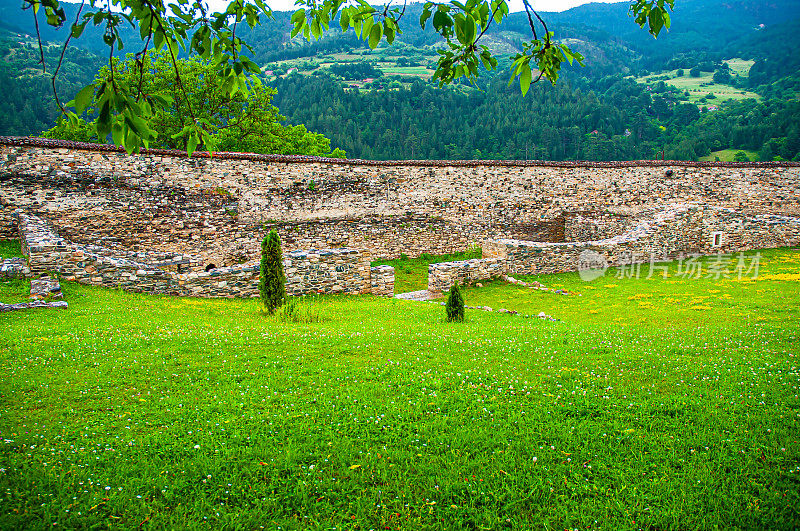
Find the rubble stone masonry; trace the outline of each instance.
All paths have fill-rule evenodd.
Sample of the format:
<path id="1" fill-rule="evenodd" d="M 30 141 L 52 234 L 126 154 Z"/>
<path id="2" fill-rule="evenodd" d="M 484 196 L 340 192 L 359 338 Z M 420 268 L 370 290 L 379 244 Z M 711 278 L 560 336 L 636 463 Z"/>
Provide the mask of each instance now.
<path id="1" fill-rule="evenodd" d="M 229 153 L 200 154 L 190 157 L 176 151 L 152 150 L 130 156 L 116 147 L 41 139 L 0 137 L 0 238 L 17 237 L 20 213 L 37 218 L 67 244 L 69 256 L 79 252 L 99 257 L 95 269 L 109 268 L 106 258 L 131 261 L 117 279 L 125 288 L 146 281 L 158 292 L 201 294 L 212 291 L 221 296 L 249 296 L 261 240 L 270 228 L 277 228 L 289 258 L 299 265 L 288 276 L 294 282 L 311 282 L 316 290 L 388 293 L 389 272 L 368 267 L 377 258 L 458 252 L 475 243 L 483 245 L 485 257 L 502 258 L 504 272 L 575 270 L 575 251 L 624 235 L 638 234 L 634 239 L 614 243 L 617 247 L 695 249 L 708 253 L 709 230 L 697 228 L 704 224 L 720 228 L 726 250 L 797 243 L 795 224 L 768 225 L 779 218 L 800 218 L 800 166 L 796 163 L 697 163 L 666 161 L 611 162 L 429 161 L 369 161 Z M 645 220 L 668 211 L 676 217 L 653 223 L 644 238 L 637 230 Z M 471 279 L 477 266 L 467 265 L 460 274 Z M 30 256 L 32 270 L 41 256 Z M 786 232 L 785 238 L 773 235 L 775 229 Z M 104 275 L 88 273 L 87 282 Z M 296 251 L 306 249 L 332 249 L 324 252 Z"/>
<path id="2" fill-rule="evenodd" d="M 199 272 L 181 273 L 170 272 L 159 266 L 160 254 L 139 253 L 140 262 L 119 256 L 115 251 L 96 246 L 76 244 L 58 236 L 46 222 L 35 216 L 20 213 L 18 225 L 23 253 L 27 255 L 32 275 L 57 272 L 65 279 L 81 283 L 141 292 L 203 297 L 239 297 L 246 298 L 258 296 L 259 266 L 256 262 Z M 286 290 L 288 295 L 340 293 L 363 294 L 374 293 L 369 262 L 361 251 L 349 249 L 317 250 L 285 252 L 283 265 L 286 276 Z M 391 296 L 393 292 L 394 269 L 384 265 L 374 294 Z"/>

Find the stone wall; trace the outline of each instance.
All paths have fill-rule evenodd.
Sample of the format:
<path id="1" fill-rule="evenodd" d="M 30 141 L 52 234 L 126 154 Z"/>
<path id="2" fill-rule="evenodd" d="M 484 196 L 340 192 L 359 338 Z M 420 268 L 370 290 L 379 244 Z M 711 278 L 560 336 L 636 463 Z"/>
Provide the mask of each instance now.
<path id="1" fill-rule="evenodd" d="M 57 270 L 82 282 L 155 292 L 212 296 L 255 296 L 260 243 L 267 231 L 276 227 L 286 249 L 338 248 L 325 251 L 291 251 L 286 253 L 289 292 L 390 293 L 393 289 L 393 270 L 368 267 L 374 258 L 462 251 L 472 243 L 483 242 L 484 260 L 431 265 L 429 287 L 444 292 L 454 282 L 469 282 L 501 274 L 535 274 L 577 270 L 582 251 L 593 250 L 613 265 L 654 256 L 671 258 L 683 253 L 713 253 L 798 244 L 796 217 L 800 217 L 800 165 L 796 163 L 697 163 L 650 161 L 608 163 L 489 161 L 367 161 L 227 153 L 186 155 L 157 149 L 130 156 L 115 147 L 47 140 L 0 137 L 0 238 L 21 232 L 33 271 Z"/>
<path id="2" fill-rule="evenodd" d="M 548 241 L 559 242 L 589 241 L 609 238 L 624 233 L 633 221 L 631 216 L 599 211 L 599 212 L 584 211 L 565 213 L 563 235 L 561 239 Z"/>
<path id="3" fill-rule="evenodd" d="M 482 243 L 483 259 L 431 264 L 429 268 L 428 291 L 440 293 L 447 291 L 454 283 L 465 284 L 506 275 L 539 275 L 611 267 L 634 267 L 634 264 L 653 263 L 692 256 L 711 255 L 731 258 L 734 253 L 748 250 L 800 245 L 800 218 L 775 215 L 749 216 L 732 209 L 689 204 L 668 206 L 656 211 L 646 212 L 636 218 L 613 220 L 606 226 L 613 227 L 616 222 L 628 225 L 627 230 L 611 237 L 585 241 L 561 242 L 541 242 L 509 239 L 487 240 Z M 581 235 L 583 231 L 575 229 L 571 233 Z"/>
<path id="4" fill-rule="evenodd" d="M 579 270 L 584 251 L 589 251 L 602 258 L 606 266 L 618 266 L 677 258 L 693 254 L 703 255 L 728 254 L 747 250 L 800 245 L 800 218 L 772 215 L 748 216 L 731 209 L 694 205 L 683 205 L 666 208 L 638 220 L 629 230 L 617 236 L 594 241 L 554 243 L 533 242 L 508 239 L 492 240 L 482 243 L 484 256 L 496 258 L 504 261 L 505 273 L 535 275 Z M 719 245 L 715 245 L 714 236 L 719 233 Z"/>
<path id="5" fill-rule="evenodd" d="M 388 296 L 390 297 L 394 295 L 394 290 L 395 272 L 393 266 L 382 265 L 371 268 L 371 294 L 378 296 Z"/>
<path id="6" fill-rule="evenodd" d="M 119 256 L 116 251 L 99 246 L 78 244 L 61 237 L 44 220 L 21 212 L 19 216 L 19 232 L 23 253 L 27 256 L 32 275 L 57 271 L 64 279 L 82 283 L 142 292 L 204 297 L 258 297 L 259 266 L 256 262 L 198 272 L 180 273 L 169 271 L 163 267 L 165 255 L 161 253 L 130 253 Z M 288 252 L 284 254 L 284 268 L 287 279 L 286 289 L 289 296 L 313 293 L 344 293 L 363 294 L 372 293 L 375 284 L 377 294 L 392 296 L 394 271 L 389 265 L 380 269 L 378 278 L 373 281 L 368 257 L 358 250 L 345 249 Z M 173 255 L 167 265 L 196 261 L 193 257 Z"/>
<path id="7" fill-rule="evenodd" d="M 435 293 L 442 293 L 450 289 L 453 284 L 457 283 L 461 285 L 469 284 L 479 280 L 498 278 L 504 274 L 506 261 L 501 258 L 485 258 L 430 264 L 428 270 L 428 291 Z"/>
<path id="8" fill-rule="evenodd" d="M 0 195 L 0 239 L 6 240 L 18 238 L 18 225 L 16 217 L 14 216 L 15 208 L 4 204 L 4 200 Z M 3 182 L 0 180 L 0 190 L 3 186 Z"/>
<path id="9" fill-rule="evenodd" d="M 4 259 L 0 258 L 0 279 L 23 279 L 31 276 L 30 270 L 25 259 L 18 257 L 13 257 Z"/>
<path id="10" fill-rule="evenodd" d="M 215 153 L 213 158 L 155 150 L 131 156 L 113 147 L 36 139 L 0 138 L 0 232 L 9 212 L 21 208 L 53 223 L 64 237 L 79 244 L 97 244 L 119 251 L 153 250 L 199 257 L 191 270 L 203 270 L 207 265 L 231 266 L 257 259 L 260 242 L 268 229 L 276 226 L 287 249 L 348 246 L 369 252 L 372 258 L 460 251 L 482 240 L 503 238 L 548 242 L 609 236 L 614 230 L 609 220 L 623 220 L 666 204 L 696 202 L 735 209 L 750 214 L 800 215 L 800 167 L 795 163 L 688 163 L 664 161 L 605 163 L 556 163 L 505 161 L 362 161 L 283 156 Z M 569 214 L 589 209 L 588 224 Z"/>

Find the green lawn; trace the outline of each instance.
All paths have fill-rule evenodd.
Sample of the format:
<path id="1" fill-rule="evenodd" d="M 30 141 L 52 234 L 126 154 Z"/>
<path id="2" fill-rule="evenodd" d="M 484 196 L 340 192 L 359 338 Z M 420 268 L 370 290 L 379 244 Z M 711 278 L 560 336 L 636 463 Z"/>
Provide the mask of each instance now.
<path id="1" fill-rule="evenodd" d="M 19 257 L 23 256 L 21 251 L 20 242 L 19 240 L 0 240 L 0 259 L 5 258 Z"/>
<path id="2" fill-rule="evenodd" d="M 384 265 L 392 265 L 395 269 L 395 294 L 428 289 L 428 265 L 434 263 L 481 258 L 482 254 L 480 248 L 474 248 L 467 251 L 444 255 L 436 255 L 424 254 L 417 258 L 405 258 L 390 260 L 381 260 L 372 262 L 371 266 Z"/>
<path id="3" fill-rule="evenodd" d="M 26 280 L 13 279 L 13 280 L 0 279 L 0 302 L 7 304 L 22 302 L 28 302 L 30 293 L 30 282 Z M 23 256 L 21 250 L 19 240 L 0 240 L 0 259 L 4 258 L 19 257 Z"/>
<path id="4" fill-rule="evenodd" d="M 397 66 L 396 62 L 401 56 L 378 55 L 378 54 L 363 55 L 359 52 L 365 50 L 356 50 L 357 53 L 340 53 L 327 55 L 321 60 L 317 59 L 318 68 L 312 70 L 300 71 L 299 74 L 308 75 L 329 68 L 334 64 L 349 63 L 359 63 L 363 61 L 375 61 L 377 68 L 387 75 L 396 76 L 400 82 L 411 82 L 415 77 L 426 78 L 431 78 L 432 71 L 422 64 L 418 66 Z M 299 67 L 310 58 L 299 58 L 280 61 L 271 64 L 287 69 Z M 434 61 L 438 56 L 434 55 L 424 56 L 423 61 Z M 361 84 L 357 81 L 346 81 L 347 84 Z"/>
<path id="5" fill-rule="evenodd" d="M 727 268 L 727 278 L 709 270 L 718 263 L 716 257 L 704 257 L 697 262 L 703 265 L 698 279 L 695 270 L 691 276 L 679 274 L 677 262 L 670 263 L 666 279 L 659 263 L 650 275 L 650 264 L 642 264 L 637 270 L 610 268 L 604 275 L 590 282 L 583 281 L 578 273 L 537 276 L 517 276 L 523 280 L 538 280 L 550 288 L 566 290 L 574 294 L 565 296 L 508 284 L 500 281 L 486 282 L 483 288 L 469 287 L 462 290 L 468 304 L 510 309 L 529 314 L 537 314 L 541 311 L 568 321 L 594 326 L 611 325 L 633 325 L 647 327 L 692 329 L 698 326 L 725 325 L 731 322 L 754 327 L 767 321 L 800 328 L 800 249 L 769 249 L 744 254 L 743 273 L 758 261 L 758 278 L 752 279 L 753 271 L 738 278 L 739 254 L 732 255 L 729 262 L 723 257 L 721 270 Z"/>
<path id="6" fill-rule="evenodd" d="M 397 66 L 389 64 L 381 64 L 377 67 L 386 74 L 392 75 L 415 76 L 425 78 L 430 78 L 433 72 L 424 66 Z"/>
<path id="7" fill-rule="evenodd" d="M 754 65 L 755 61 L 746 59 L 738 58 L 734 58 L 723 61 L 727 63 L 733 73 L 743 77 L 748 77 L 750 69 Z"/>
<path id="8" fill-rule="evenodd" d="M 735 154 L 739 151 L 744 151 L 747 155 L 750 161 L 758 161 L 758 153 L 754 151 L 734 149 L 725 149 L 723 150 L 716 151 L 705 157 L 698 159 L 701 161 L 715 161 L 718 157 L 721 162 L 733 162 Z"/>
<path id="9" fill-rule="evenodd" d="M 656 79 L 665 75 L 670 78 L 663 82 L 680 90 L 689 92 L 689 101 L 703 106 L 718 105 L 725 100 L 760 99 L 759 94 L 739 89 L 730 85 L 713 83 L 713 72 L 701 72 L 700 77 L 691 77 L 687 68 L 684 75 L 680 77 L 677 76 L 677 70 L 667 71 L 636 78 L 636 82 L 645 84 L 656 83 Z M 733 71 L 745 69 L 744 63 L 731 60 Z M 700 104 L 699 100 L 705 97 L 710 93 L 717 97 Z"/>
<path id="10" fill-rule="evenodd" d="M 289 324 L 260 314 L 257 301 L 158 297 L 63 283 L 68 310 L 34 310 L 0 316 L 0 529 L 60 527 L 342 529 L 643 529 L 794 528 L 800 523 L 800 401 L 798 391 L 800 250 L 764 251 L 757 281 L 613 278 L 613 273 L 587 284 L 571 273 L 540 278 L 547 286 L 567 288 L 583 296 L 564 296 L 498 285 L 464 290 L 467 304 L 504 299 L 508 308 L 525 305 L 563 319 L 555 322 L 470 310 L 464 324 L 448 324 L 439 305 L 369 297 L 327 297 L 318 302 L 321 322 Z"/>
<path id="11" fill-rule="evenodd" d="M 12 279 L 0 279 L 0 303 L 11 304 L 22 302 L 28 302 L 30 294 L 30 280 Z"/>

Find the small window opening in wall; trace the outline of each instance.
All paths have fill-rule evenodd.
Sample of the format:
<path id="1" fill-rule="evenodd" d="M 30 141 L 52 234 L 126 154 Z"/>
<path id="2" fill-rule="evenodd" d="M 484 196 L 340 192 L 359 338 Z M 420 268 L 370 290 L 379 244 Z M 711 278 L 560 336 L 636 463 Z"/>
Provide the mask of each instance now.
<path id="1" fill-rule="evenodd" d="M 714 232 L 712 235 L 712 247 L 720 247 L 721 245 L 722 232 Z"/>
<path id="2" fill-rule="evenodd" d="M 216 268 L 215 264 L 211 263 L 205 267 L 205 271 L 208 272 Z"/>

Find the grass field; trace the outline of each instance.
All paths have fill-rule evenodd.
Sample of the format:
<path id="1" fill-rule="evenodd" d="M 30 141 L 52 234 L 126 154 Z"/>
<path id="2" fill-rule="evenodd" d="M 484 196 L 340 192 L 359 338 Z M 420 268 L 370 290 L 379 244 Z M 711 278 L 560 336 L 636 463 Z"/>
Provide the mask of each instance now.
<path id="1" fill-rule="evenodd" d="M 0 240 L 0 259 L 4 258 L 8 258 L 22 256 L 19 240 Z"/>
<path id="2" fill-rule="evenodd" d="M 499 285 L 464 290 L 467 303 L 489 302 L 544 310 L 562 320 L 554 322 L 469 310 L 465 324 L 448 324 L 439 305 L 366 297 L 329 297 L 317 302 L 322 321 L 308 324 L 283 322 L 260 314 L 257 301 L 190 299 L 140 295 L 67 283 L 62 285 L 69 308 L 0 315 L 0 529 L 88 527 L 332 529 L 643 529 L 794 528 L 800 524 L 800 400 L 798 392 L 800 250 L 764 251 L 757 281 L 680 279 L 673 265 L 669 279 L 615 278 L 615 270 L 589 284 L 568 273 L 539 279 L 583 295 L 563 296 Z M 14 285 L 0 282 L 0 301 Z"/>
<path id="3" fill-rule="evenodd" d="M 427 289 L 428 267 L 429 263 L 433 263 L 480 258 L 482 256 L 480 248 L 475 248 L 468 251 L 446 255 L 434 255 L 424 254 L 417 258 L 405 258 L 390 260 L 383 260 L 372 262 L 371 266 L 384 265 L 392 265 L 395 269 L 395 294 Z"/>
<path id="4" fill-rule="evenodd" d="M 708 156 L 700 158 L 699 161 L 715 161 L 718 157 L 721 162 L 733 162 L 735 154 L 739 151 L 744 151 L 750 160 L 751 161 L 758 161 L 758 153 L 754 151 L 733 149 L 726 149 L 713 152 Z"/>
<path id="5" fill-rule="evenodd" d="M 318 68 L 298 72 L 304 75 L 309 75 L 322 69 L 330 68 L 333 64 L 352 63 L 358 63 L 364 61 L 375 62 L 378 69 L 388 76 L 394 76 L 399 82 L 410 83 L 414 78 L 429 79 L 433 73 L 423 64 L 416 66 L 397 66 L 397 60 L 404 56 L 398 55 L 391 55 L 389 51 L 385 50 L 373 52 L 366 48 L 356 50 L 352 53 L 339 53 L 326 55 L 321 59 L 316 59 Z M 310 59 L 305 57 L 303 58 L 285 60 L 271 63 L 285 69 L 297 68 Z M 420 56 L 422 63 L 438 60 L 438 54 Z M 347 81 L 348 84 L 363 85 L 358 81 Z"/>
<path id="6" fill-rule="evenodd" d="M 748 77 L 750 69 L 754 65 L 755 61 L 746 59 L 738 58 L 734 58 L 723 61 L 729 66 L 731 71 L 735 74 L 744 77 Z"/>
<path id="7" fill-rule="evenodd" d="M 430 78 L 432 75 L 432 71 L 423 66 L 397 66 L 390 64 L 382 63 L 377 66 L 385 75 L 415 76 L 421 78 Z"/>
<path id="8" fill-rule="evenodd" d="M 713 72 L 701 72 L 700 77 L 691 77 L 687 68 L 684 75 L 679 77 L 676 69 L 636 78 L 637 83 L 649 84 L 655 82 L 658 77 L 669 76 L 664 82 L 682 91 L 689 91 L 689 102 L 705 105 L 718 104 L 726 100 L 760 99 L 759 95 L 753 92 L 745 91 L 729 85 L 713 83 Z M 731 59 L 727 61 L 733 72 L 745 76 L 754 62 L 741 59 Z M 717 97 L 700 104 L 700 100 L 710 93 Z"/>
<path id="9" fill-rule="evenodd" d="M 750 326 L 766 322 L 781 323 L 788 327 L 800 327 L 800 254 L 800 250 L 761 250 L 758 254 L 748 253 L 742 256 L 742 279 L 738 279 L 739 255 L 723 257 L 721 269 L 727 269 L 726 277 L 716 278 L 717 257 L 705 257 L 692 263 L 700 265 L 689 275 L 680 274 L 676 261 L 671 264 L 666 279 L 659 263 L 651 274 L 649 264 L 642 264 L 637 271 L 612 268 L 603 276 L 591 282 L 583 282 L 578 273 L 565 273 L 556 275 L 515 277 L 524 280 L 537 280 L 551 288 L 565 290 L 575 295 L 562 296 L 496 281 L 484 284 L 483 288 L 472 287 L 464 289 L 464 296 L 475 305 L 512 309 L 530 314 L 541 311 L 567 320 L 596 326 L 617 325 L 656 326 L 666 328 L 695 328 L 698 324 L 719 326 L 734 322 Z M 752 278 L 756 265 L 758 269 L 757 279 Z"/>

